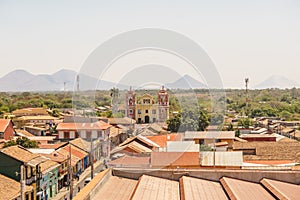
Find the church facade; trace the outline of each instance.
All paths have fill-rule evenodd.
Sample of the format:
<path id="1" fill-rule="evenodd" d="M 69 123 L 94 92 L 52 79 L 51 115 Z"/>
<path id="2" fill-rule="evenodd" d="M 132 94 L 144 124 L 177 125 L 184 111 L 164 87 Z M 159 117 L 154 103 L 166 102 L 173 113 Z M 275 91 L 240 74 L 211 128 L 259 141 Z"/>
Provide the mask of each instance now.
<path id="1" fill-rule="evenodd" d="M 126 104 L 125 115 L 130 118 L 134 119 L 139 123 L 144 123 L 165 122 L 168 118 L 169 120 L 169 96 L 167 92 L 163 86 L 159 92 L 158 91 L 157 101 L 155 101 L 153 97 L 149 94 L 145 94 L 138 99 L 137 101 L 136 94 L 130 87 L 130 90 L 126 93 L 125 104 Z"/>

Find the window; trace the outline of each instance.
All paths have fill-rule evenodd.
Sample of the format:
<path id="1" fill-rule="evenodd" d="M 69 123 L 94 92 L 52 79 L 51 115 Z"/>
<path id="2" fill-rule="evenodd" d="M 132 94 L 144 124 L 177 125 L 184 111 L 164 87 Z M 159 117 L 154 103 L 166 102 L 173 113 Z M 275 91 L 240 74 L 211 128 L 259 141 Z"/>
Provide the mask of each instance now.
<path id="1" fill-rule="evenodd" d="M 150 104 L 150 99 L 143 99 L 143 103 L 146 104 Z"/>
<path id="2" fill-rule="evenodd" d="M 26 167 L 27 177 L 28 178 L 32 177 L 31 176 L 31 167 Z"/>
<path id="3" fill-rule="evenodd" d="M 92 133 L 91 131 L 90 131 L 86 131 L 86 138 L 89 138 L 90 140 Z"/>
<path id="4" fill-rule="evenodd" d="M 132 108 L 131 110 L 130 108 L 129 113 L 132 114 L 133 112 Z"/>
<path id="5" fill-rule="evenodd" d="M 156 110 L 152 110 L 152 114 L 156 114 Z"/>
<path id="6" fill-rule="evenodd" d="M 64 132 L 64 137 L 65 139 L 69 139 L 70 135 L 70 133 L 68 132 Z"/>
<path id="7" fill-rule="evenodd" d="M 145 110 L 145 113 L 148 113 L 148 110 Z"/>
<path id="8" fill-rule="evenodd" d="M 138 110 L 138 114 L 141 114 L 141 110 L 139 108 Z"/>
<path id="9" fill-rule="evenodd" d="M 104 131 L 97 131 L 98 137 L 99 138 L 103 138 L 103 135 Z"/>

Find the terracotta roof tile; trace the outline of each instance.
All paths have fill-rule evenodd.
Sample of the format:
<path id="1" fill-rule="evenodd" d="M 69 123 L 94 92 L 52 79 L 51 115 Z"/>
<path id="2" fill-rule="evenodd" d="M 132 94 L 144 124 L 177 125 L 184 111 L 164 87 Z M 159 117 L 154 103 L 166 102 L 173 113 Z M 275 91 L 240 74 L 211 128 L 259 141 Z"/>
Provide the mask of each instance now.
<path id="1" fill-rule="evenodd" d="M 145 175 L 143 175 L 139 180 L 138 184 L 132 197 L 132 200 L 142 200 L 140 199 L 147 200 L 162 200 L 167 199 L 178 200 L 180 199 L 179 188 L 179 183 L 176 181 L 169 180 Z"/>
<path id="2" fill-rule="evenodd" d="M 59 123 L 56 129 L 59 130 L 105 130 L 111 127 L 112 126 L 102 121 L 97 121 L 99 122 L 91 123 Z"/>
<path id="3" fill-rule="evenodd" d="M 88 154 L 88 153 L 80 149 L 79 148 L 72 145 L 71 146 L 71 154 L 81 159 L 84 159 Z M 62 148 L 69 152 L 70 150 L 69 145 L 67 145 Z"/>
<path id="4" fill-rule="evenodd" d="M 264 178 L 264 179 L 261 180 L 261 183 L 275 196 L 279 199 L 298 199 L 300 196 L 300 186 L 298 185 L 292 184 L 274 180 Z"/>
<path id="5" fill-rule="evenodd" d="M 0 119 L 0 132 L 4 132 L 11 121 L 12 120 L 4 119 Z"/>
<path id="6" fill-rule="evenodd" d="M 116 167 L 141 167 L 141 168 L 149 166 L 150 162 L 150 157 L 144 157 L 128 156 L 126 155 L 122 157 L 115 160 L 109 162 L 109 165 Z"/>
<path id="7" fill-rule="evenodd" d="M 35 158 L 40 157 L 38 154 L 31 153 L 31 152 L 20 146 L 15 145 L 17 146 L 12 146 L 2 149 L 1 152 L 15 159 L 26 163 Z"/>
<path id="8" fill-rule="evenodd" d="M 52 169 L 56 167 L 59 167 L 59 164 L 57 162 L 50 160 L 46 160 L 48 161 L 43 162 L 40 164 L 41 170 L 41 171 L 44 175 L 47 171 Z"/>
<path id="9" fill-rule="evenodd" d="M 65 162 L 68 158 L 67 156 L 57 151 L 55 151 L 49 154 L 40 154 L 40 155 L 48 158 L 52 160 L 53 161 L 60 163 Z"/>
<path id="10" fill-rule="evenodd" d="M 272 195 L 265 190 L 260 184 L 230 178 L 224 177 L 220 180 L 230 199 L 238 199 L 243 200 L 241 199 L 253 200 L 257 200 L 262 199 L 266 200 L 270 199 L 274 199 Z"/>
<path id="11" fill-rule="evenodd" d="M 147 136 L 147 138 L 159 145 L 159 146 L 163 148 L 167 146 L 167 141 L 180 141 L 182 137 L 182 135 L 180 134 L 166 134 L 168 135 L 163 135 L 151 136 Z"/>
<path id="12" fill-rule="evenodd" d="M 20 183 L 1 174 L 0 175 L 0 189 L 1 187 L 0 194 L 0 199 L 6 200 L 7 199 L 14 199 L 20 196 Z M 25 191 L 27 192 L 29 192 L 33 191 L 33 187 L 31 186 L 25 186 Z"/>
<path id="13" fill-rule="evenodd" d="M 109 178 L 109 179 L 104 185 L 102 188 L 100 188 L 94 198 L 95 199 L 105 199 L 110 200 L 108 199 L 119 200 L 129 200 L 132 194 L 133 193 L 138 181 L 114 176 L 113 176 Z M 117 189 L 112 189 L 115 188 Z"/>
<path id="14" fill-rule="evenodd" d="M 154 168 L 155 166 L 164 167 L 170 166 L 177 167 L 200 167 L 200 165 L 199 152 L 152 152 L 151 155 L 151 164 Z"/>
<path id="15" fill-rule="evenodd" d="M 61 142 L 63 143 L 48 144 L 39 144 L 39 148 L 46 149 L 57 149 L 65 145 L 67 143 L 65 142 Z"/>
<path id="16" fill-rule="evenodd" d="M 217 200 L 228 199 L 220 183 L 201 179 L 183 176 L 180 180 L 180 186 L 182 199 L 191 200 L 199 200 L 197 199 L 206 200 Z"/>
<path id="17" fill-rule="evenodd" d="M 20 129 L 16 129 L 15 131 L 17 135 L 27 137 L 29 137 L 36 136 L 34 135 L 29 132 L 25 130 Z"/>

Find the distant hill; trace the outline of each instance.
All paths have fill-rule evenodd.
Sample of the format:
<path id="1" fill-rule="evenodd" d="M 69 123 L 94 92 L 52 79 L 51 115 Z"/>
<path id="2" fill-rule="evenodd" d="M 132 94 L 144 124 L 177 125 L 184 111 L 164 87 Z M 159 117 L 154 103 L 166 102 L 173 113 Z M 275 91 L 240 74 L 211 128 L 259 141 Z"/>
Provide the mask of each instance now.
<path id="1" fill-rule="evenodd" d="M 171 83 L 166 84 L 166 87 L 172 89 L 194 89 L 205 88 L 209 88 L 205 84 L 197 80 L 186 74 L 187 75 L 185 75 L 177 80 Z"/>
<path id="2" fill-rule="evenodd" d="M 9 92 L 39 91 L 64 91 L 64 82 L 67 91 L 72 91 L 76 82 L 77 72 L 70 70 L 63 69 L 51 75 L 43 74 L 35 75 L 28 72 L 24 70 L 16 70 L 9 73 L 1 78 L 0 79 L 0 91 Z M 116 87 L 115 83 L 107 81 L 102 81 L 100 82 L 95 78 L 82 74 L 79 75 L 80 83 L 80 90 L 92 90 L 96 89 L 107 90 L 111 89 L 112 87 Z M 118 88 L 123 89 L 128 89 L 130 86 L 121 85 L 117 85 Z"/>
<path id="3" fill-rule="evenodd" d="M 297 87 L 295 88 L 299 88 L 300 86 L 298 83 L 283 76 L 277 75 L 273 75 L 254 87 L 256 89 L 276 88 L 283 89 Z"/>

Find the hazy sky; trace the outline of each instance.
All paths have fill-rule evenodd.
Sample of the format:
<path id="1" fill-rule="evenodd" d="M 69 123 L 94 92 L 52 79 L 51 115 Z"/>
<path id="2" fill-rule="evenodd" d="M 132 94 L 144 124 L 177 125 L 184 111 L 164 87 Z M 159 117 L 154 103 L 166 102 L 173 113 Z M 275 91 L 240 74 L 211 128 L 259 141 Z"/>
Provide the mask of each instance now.
<path id="1" fill-rule="evenodd" d="M 15 69 L 24 69 L 34 74 L 45 73 L 53 73 L 63 68 L 78 71 L 91 52 L 99 45 L 113 36 L 123 32 L 146 27 L 169 29 L 185 35 L 192 39 L 202 46 L 215 64 L 222 78 L 225 87 L 235 87 L 240 88 L 244 86 L 243 81 L 245 77 L 250 77 L 250 85 L 256 85 L 271 75 L 283 75 L 299 83 L 300 63 L 300 0 L 250 0 L 188 1 L 164 1 L 160 0 L 142 1 L 121 0 L 117 1 L 79 1 L 51 0 L 47 1 L 13 0 L 0 0 L 0 64 L 1 68 L 0 77 Z"/>

